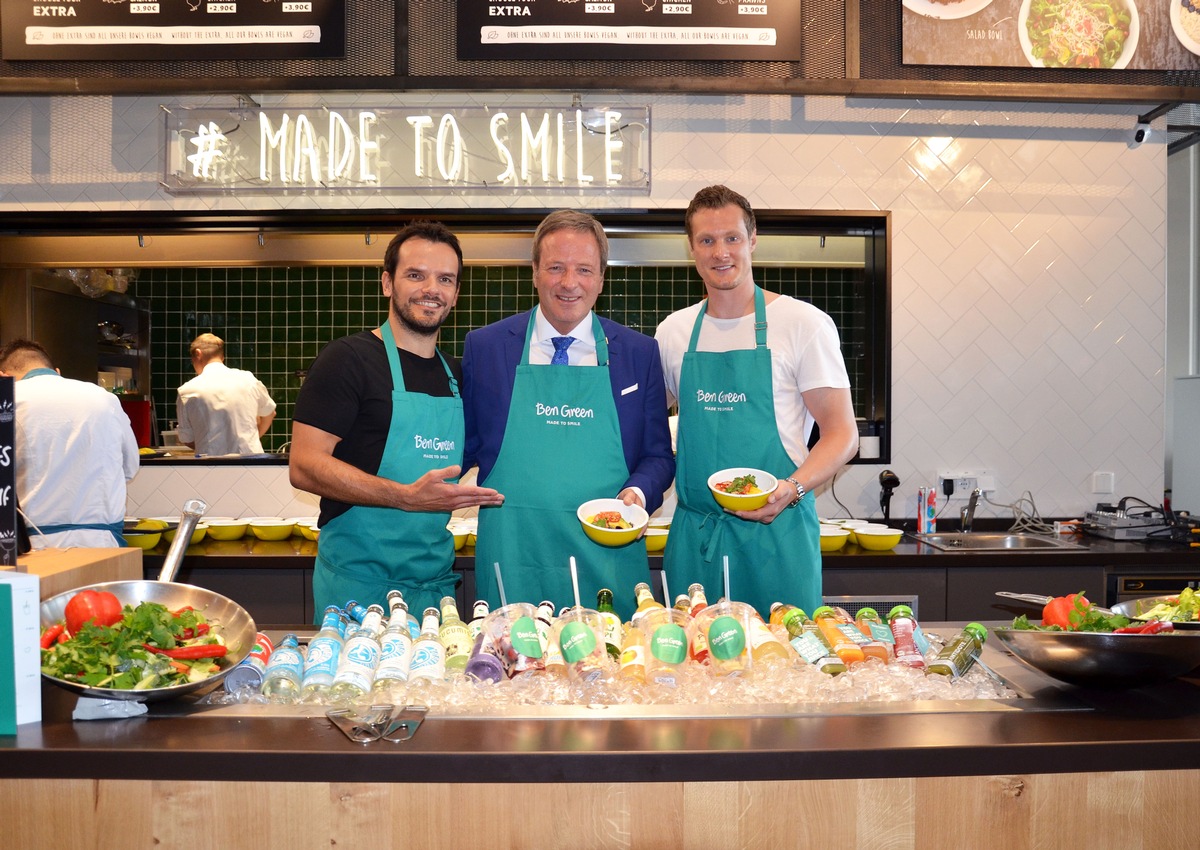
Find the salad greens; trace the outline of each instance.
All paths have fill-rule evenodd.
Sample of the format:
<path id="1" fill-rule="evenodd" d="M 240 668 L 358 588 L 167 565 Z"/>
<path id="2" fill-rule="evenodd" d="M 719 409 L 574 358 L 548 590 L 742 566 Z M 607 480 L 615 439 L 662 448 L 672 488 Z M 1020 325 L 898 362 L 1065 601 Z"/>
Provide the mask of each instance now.
<path id="1" fill-rule="evenodd" d="M 1055 631 L 1110 632 L 1129 625 L 1130 619 L 1122 615 L 1101 613 L 1094 605 L 1086 600 L 1082 592 L 1072 597 L 1061 597 L 1061 599 L 1071 598 L 1072 605 L 1067 617 L 1070 626 L 1069 630 L 1057 624 L 1045 625 L 1030 622 L 1026 615 L 1021 615 L 1014 619 L 1012 628 L 1018 630 Z M 1054 599 L 1047 606 L 1054 604 Z"/>
<path id="2" fill-rule="evenodd" d="M 1032 0 L 1026 23 L 1026 30 L 1033 57 L 1047 67 L 1112 68 L 1121 56 L 1132 29 L 1132 14 L 1126 4 L 1127 0 Z"/>
<path id="3" fill-rule="evenodd" d="M 1158 619 L 1173 622 L 1188 622 L 1200 619 L 1200 596 L 1191 588 L 1184 588 L 1179 595 L 1166 602 L 1159 603 L 1152 608 L 1138 616 L 1138 620 Z"/>
<path id="4" fill-rule="evenodd" d="M 54 678 L 91 687 L 124 690 L 138 690 L 182 684 L 204 680 L 220 669 L 213 657 L 188 659 L 160 654 L 205 644 L 224 644 L 223 638 L 213 633 L 201 612 L 188 608 L 173 612 L 159 603 L 144 602 L 136 606 L 124 606 L 122 619 L 110 627 L 88 622 L 67 640 L 42 650 L 42 672 Z"/>

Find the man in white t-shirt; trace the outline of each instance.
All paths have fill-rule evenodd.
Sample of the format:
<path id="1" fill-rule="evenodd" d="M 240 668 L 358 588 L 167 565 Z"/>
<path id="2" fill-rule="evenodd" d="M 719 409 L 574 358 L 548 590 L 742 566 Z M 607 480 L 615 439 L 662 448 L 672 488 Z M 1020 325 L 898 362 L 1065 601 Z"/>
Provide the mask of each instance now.
<path id="1" fill-rule="evenodd" d="M 729 559 L 732 597 L 753 604 L 765 617 L 773 600 L 798 605 L 810 612 L 821 602 L 819 532 L 813 497 L 804 495 L 829 480 L 857 451 L 858 435 L 847 374 L 836 328 L 829 316 L 811 304 L 760 289 L 754 282 L 752 260 L 757 234 L 753 210 L 745 198 L 724 186 L 711 186 L 696 193 L 684 217 L 689 246 L 708 296 L 703 302 L 667 316 L 657 331 L 668 397 L 679 405 L 676 490 L 679 504 L 673 522 L 663 569 L 682 587 L 690 581 L 721 586 L 724 557 Z M 728 467 L 752 467 L 772 473 L 780 483 L 764 507 L 753 511 L 724 512 L 706 487 L 708 475 Z M 810 452 L 806 446 L 815 423 L 820 437 Z"/>
<path id="2" fill-rule="evenodd" d="M 264 452 L 261 439 L 275 418 L 276 405 L 264 385 L 251 372 L 227 367 L 224 363 L 224 342 L 214 334 L 205 333 L 198 336 L 189 347 L 191 361 L 197 376 L 178 388 L 177 402 L 178 438 L 185 445 L 194 448 L 199 456 L 258 454 Z"/>

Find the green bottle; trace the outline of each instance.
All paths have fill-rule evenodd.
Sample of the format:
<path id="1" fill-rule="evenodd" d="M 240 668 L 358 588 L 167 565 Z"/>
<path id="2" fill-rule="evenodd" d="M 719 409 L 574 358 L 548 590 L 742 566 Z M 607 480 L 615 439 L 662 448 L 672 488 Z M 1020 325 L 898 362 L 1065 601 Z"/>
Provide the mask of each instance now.
<path id="1" fill-rule="evenodd" d="M 613 593 L 610 589 L 602 588 L 597 592 L 597 610 L 600 614 L 603 622 L 605 643 L 608 654 L 616 661 L 620 661 L 623 630 L 622 623 L 613 606 Z"/>
<path id="2" fill-rule="evenodd" d="M 975 662 L 987 637 L 987 628 L 978 623 L 973 622 L 967 624 L 960 633 L 950 640 L 944 646 L 928 664 L 926 672 L 958 678 L 966 673 Z"/>

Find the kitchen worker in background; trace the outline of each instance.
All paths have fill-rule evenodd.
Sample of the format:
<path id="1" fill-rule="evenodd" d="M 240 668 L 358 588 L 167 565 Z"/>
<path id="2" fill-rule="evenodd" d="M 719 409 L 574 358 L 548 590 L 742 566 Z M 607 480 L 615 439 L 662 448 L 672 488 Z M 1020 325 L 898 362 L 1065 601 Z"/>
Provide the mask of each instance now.
<path id="1" fill-rule="evenodd" d="M 126 508 L 126 482 L 140 470 L 138 448 L 130 422 L 116 396 L 94 384 L 61 377 L 43 346 L 27 339 L 15 339 L 0 349 L 0 374 L 14 378 L 16 477 L 17 499 L 28 524 L 33 548 L 114 547 L 126 545 L 121 535 Z"/>
<path id="2" fill-rule="evenodd" d="M 847 374 L 835 325 L 829 316 L 810 304 L 757 287 L 751 263 L 757 237 L 754 212 L 745 197 L 720 184 L 699 191 L 685 213 L 685 231 L 695 264 L 706 288 L 707 300 L 669 315 L 657 329 L 669 397 L 678 402 L 676 507 L 663 563 L 674 587 L 701 581 L 712 594 L 723 587 L 723 556 L 729 557 L 731 596 L 753 606 L 765 616 L 772 601 L 795 604 L 809 611 L 821 604 L 821 561 L 814 489 L 830 479 L 857 451 L 858 435 Z M 756 467 L 777 476 L 780 485 L 762 509 L 723 513 L 706 485 L 709 475 L 727 467 Z M 807 447 L 814 423 L 820 436 L 810 451 Z M 721 394 L 729 401 L 713 403 Z"/>
<path id="3" fill-rule="evenodd" d="M 204 333 L 195 338 L 189 349 L 191 361 L 197 376 L 178 388 L 177 400 L 178 438 L 183 444 L 193 448 L 202 456 L 259 454 L 263 452 L 261 439 L 275 418 L 276 405 L 263 383 L 250 372 L 225 366 L 224 340 L 211 333 Z"/>
<path id="4" fill-rule="evenodd" d="M 426 606 L 437 607 L 442 596 L 455 594 L 454 543 L 446 524 L 452 510 L 481 504 L 498 505 L 504 499 L 496 490 L 458 484 L 464 443 L 459 363 L 437 350 L 438 333 L 458 298 L 463 256 L 457 237 L 439 222 L 414 222 L 398 232 L 385 251 L 382 291 L 388 299 L 388 317 L 381 327 L 332 341 L 319 353 L 305 379 L 296 402 L 290 459 L 290 481 L 295 487 L 321 496 L 320 541 L 313 580 L 314 608 L 318 621 L 326 605 L 343 605 L 350 599 L 387 606 L 386 592 L 398 588 L 417 620 Z"/>
<path id="5" fill-rule="evenodd" d="M 654 340 L 592 312 L 603 287 L 609 244 L 600 222 L 585 213 L 562 209 L 544 218 L 533 236 L 532 265 L 539 306 L 467 334 L 463 360 L 468 466 L 477 461 L 479 482 L 505 493 L 504 505 L 480 510 L 476 549 L 478 595 L 494 604 L 500 602 L 494 565 L 499 562 L 507 600 L 537 603 L 546 598 L 559 606 L 575 603 L 568 559 L 576 557 L 580 589 L 588 604 L 602 586 L 615 590 L 618 611 L 625 620 L 632 616 L 634 584 L 649 580 L 647 554 L 640 540 L 621 548 L 604 548 L 585 537 L 576 517 L 577 506 L 592 498 L 615 497 L 656 511 L 675 471 L 659 354 Z"/>

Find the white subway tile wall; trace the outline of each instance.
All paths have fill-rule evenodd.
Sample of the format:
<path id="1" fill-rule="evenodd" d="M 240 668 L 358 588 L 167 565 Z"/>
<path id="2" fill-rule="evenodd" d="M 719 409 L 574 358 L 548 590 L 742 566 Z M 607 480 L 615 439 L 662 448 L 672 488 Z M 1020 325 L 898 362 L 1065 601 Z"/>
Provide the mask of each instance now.
<path id="1" fill-rule="evenodd" d="M 1159 501 L 1163 487 L 1167 156 L 1162 132 L 1138 148 L 1128 146 L 1139 105 L 1037 104 L 753 96 L 624 95 L 605 98 L 605 103 L 652 107 L 652 193 L 647 197 L 524 195 L 513 193 L 174 198 L 160 190 L 162 105 L 235 105 L 229 97 L 6 97 L 0 103 L 0 211 L 258 209 L 551 207 L 570 204 L 603 209 L 682 207 L 702 185 L 726 181 L 762 209 L 881 209 L 893 213 L 893 469 L 902 481 L 892 516 L 913 516 L 911 494 L 948 466 L 996 471 L 995 504 L 1011 504 L 1028 490 L 1045 516 L 1075 516 L 1092 507 L 1091 472 L 1115 471 L 1117 495 Z M 289 514 L 302 500 L 285 477 L 214 469 L 195 477 L 163 471 L 164 480 L 133 480 L 130 510 L 151 502 L 161 514 L 202 489 L 213 501 L 211 513 Z M 562 95 L 407 94 L 333 95 L 258 96 L 264 106 L 351 102 L 378 106 L 538 104 L 561 107 Z M 878 516 L 878 466 L 849 467 L 818 498 L 822 515 Z M 1010 516 L 1011 510 L 986 504 L 978 515 Z"/>

